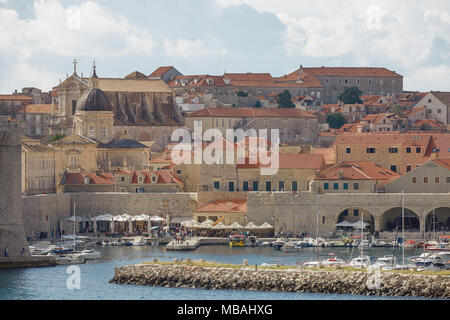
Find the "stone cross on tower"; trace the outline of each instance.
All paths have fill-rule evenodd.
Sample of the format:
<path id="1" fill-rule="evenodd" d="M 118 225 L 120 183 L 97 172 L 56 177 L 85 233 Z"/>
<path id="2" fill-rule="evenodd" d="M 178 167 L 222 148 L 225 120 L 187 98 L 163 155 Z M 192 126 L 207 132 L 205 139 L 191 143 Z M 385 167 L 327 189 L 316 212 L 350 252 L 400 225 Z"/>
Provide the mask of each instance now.
<path id="1" fill-rule="evenodd" d="M 74 75 L 76 75 L 77 74 L 76 69 L 76 67 L 78 62 L 75 58 L 73 62 L 72 62 L 74 65 Z"/>

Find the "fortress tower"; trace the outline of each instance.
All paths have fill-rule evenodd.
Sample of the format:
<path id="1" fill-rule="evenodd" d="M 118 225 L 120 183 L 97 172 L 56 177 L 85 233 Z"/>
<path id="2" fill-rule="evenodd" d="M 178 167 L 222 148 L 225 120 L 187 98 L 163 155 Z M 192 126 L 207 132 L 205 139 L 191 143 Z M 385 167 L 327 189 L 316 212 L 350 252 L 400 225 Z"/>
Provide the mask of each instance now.
<path id="1" fill-rule="evenodd" d="M 4 258 L 5 248 L 8 248 L 8 257 L 18 257 L 22 256 L 21 249 L 25 249 L 23 256 L 28 256 L 30 255 L 25 235 L 22 219 L 21 194 L 21 143 L 20 139 L 22 132 L 22 124 L 20 122 L 6 118 L 7 119 L 0 119 L 0 259 Z"/>

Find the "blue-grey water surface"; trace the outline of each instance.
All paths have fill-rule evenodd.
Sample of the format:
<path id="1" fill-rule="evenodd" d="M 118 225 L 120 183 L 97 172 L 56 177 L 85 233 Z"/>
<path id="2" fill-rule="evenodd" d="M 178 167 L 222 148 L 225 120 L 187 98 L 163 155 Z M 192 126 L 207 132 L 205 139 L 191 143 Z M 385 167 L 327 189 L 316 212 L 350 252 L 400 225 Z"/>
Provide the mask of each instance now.
<path id="1" fill-rule="evenodd" d="M 315 260 L 316 254 L 315 248 L 304 249 L 304 252 L 286 253 L 269 248 L 230 248 L 226 246 L 203 246 L 192 252 L 173 252 L 167 251 L 162 247 L 94 247 L 103 254 L 101 260 L 79 265 L 81 272 L 81 289 L 68 289 L 66 283 L 70 275 L 66 273 L 68 266 L 58 266 L 54 267 L 0 270 L 0 300 L 8 299 L 13 300 L 19 299 L 74 300 L 86 299 L 91 300 L 137 300 L 142 299 L 153 300 L 294 300 L 325 299 L 329 300 L 344 299 L 414 299 L 398 297 L 374 297 L 342 295 L 266 292 L 167 288 L 111 284 L 107 282 L 113 278 L 115 267 L 123 265 L 135 264 L 147 261 L 151 261 L 155 258 L 171 261 L 175 258 L 184 259 L 188 258 L 235 264 L 242 264 L 245 258 L 250 265 L 265 263 L 274 263 L 286 265 L 294 265 L 309 260 Z M 339 258 L 346 259 L 350 258 L 351 248 L 320 249 L 321 258 L 325 258 L 331 252 L 335 253 Z M 393 249 L 375 248 L 365 250 L 365 254 L 377 257 L 393 253 Z M 417 251 L 407 250 L 408 256 L 421 254 Z M 397 249 L 395 254 L 399 259 L 401 252 Z M 357 249 L 352 256 L 358 255 Z"/>

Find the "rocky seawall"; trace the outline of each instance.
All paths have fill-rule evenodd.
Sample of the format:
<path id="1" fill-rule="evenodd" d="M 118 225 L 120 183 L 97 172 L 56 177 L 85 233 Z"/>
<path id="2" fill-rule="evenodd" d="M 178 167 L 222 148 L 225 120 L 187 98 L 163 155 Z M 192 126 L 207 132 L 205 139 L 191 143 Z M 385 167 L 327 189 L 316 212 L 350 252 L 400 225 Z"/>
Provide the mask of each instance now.
<path id="1" fill-rule="evenodd" d="M 143 264 L 132 266 L 124 266 L 115 268 L 115 276 L 109 283 L 178 288 L 197 288 L 215 290 L 241 290 L 264 291 L 340 294 L 371 295 L 376 296 L 413 296 L 431 298 L 450 298 L 450 276 L 394 273 L 393 272 L 371 273 L 356 271 L 337 270 L 327 271 L 298 268 L 287 270 L 279 270 L 247 268 L 226 268 L 220 267 L 214 268 L 183 265 Z"/>

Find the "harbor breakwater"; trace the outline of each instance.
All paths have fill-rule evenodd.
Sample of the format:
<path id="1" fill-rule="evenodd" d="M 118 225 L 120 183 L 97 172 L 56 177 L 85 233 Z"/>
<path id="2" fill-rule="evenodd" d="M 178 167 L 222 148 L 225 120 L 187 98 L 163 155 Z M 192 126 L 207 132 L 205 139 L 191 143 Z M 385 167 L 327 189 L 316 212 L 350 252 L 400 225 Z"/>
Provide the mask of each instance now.
<path id="1" fill-rule="evenodd" d="M 450 276 L 444 275 L 409 274 L 392 272 L 370 273 L 361 271 L 333 270 L 316 270 L 304 268 L 282 269 L 284 270 L 249 267 L 245 268 L 217 267 L 202 267 L 186 264 L 160 264 L 156 263 L 130 266 L 123 266 L 115 268 L 115 276 L 109 283 L 177 288 L 196 288 L 214 290 L 240 290 L 309 293 L 340 294 L 368 295 L 377 296 L 409 296 L 450 299 Z"/>

